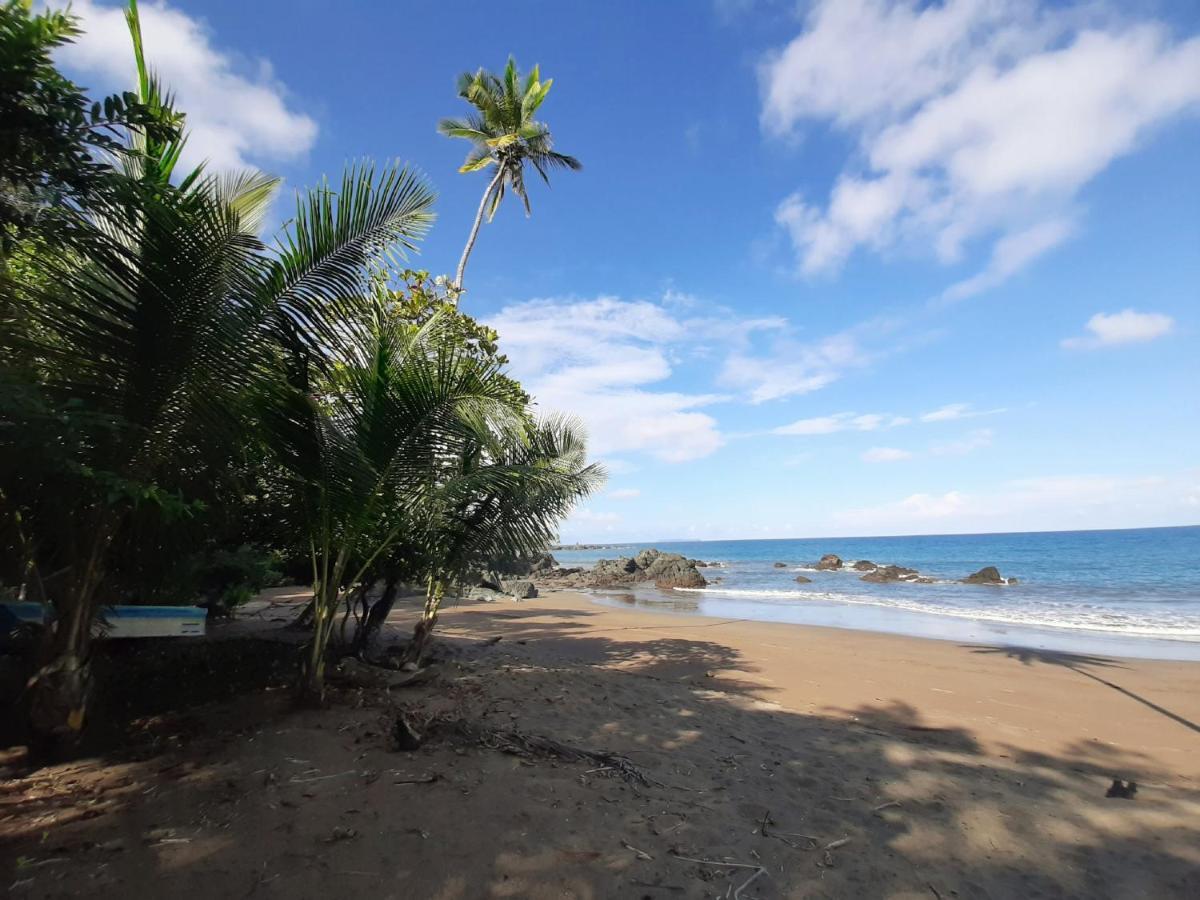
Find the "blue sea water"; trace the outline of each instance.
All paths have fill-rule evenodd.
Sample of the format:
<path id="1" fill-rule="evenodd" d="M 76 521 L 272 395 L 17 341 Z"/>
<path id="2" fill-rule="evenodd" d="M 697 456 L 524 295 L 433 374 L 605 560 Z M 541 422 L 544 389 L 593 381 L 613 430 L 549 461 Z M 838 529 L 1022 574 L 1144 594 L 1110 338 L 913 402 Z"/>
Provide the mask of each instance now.
<path id="1" fill-rule="evenodd" d="M 650 586 L 593 593 L 597 601 L 718 617 L 823 625 L 967 641 L 998 642 L 1082 652 L 1106 652 L 1130 656 L 1200 660 L 1200 526 L 1127 530 L 813 539 L 633 543 L 602 550 L 561 550 L 554 553 L 561 565 L 592 565 L 597 559 L 631 555 L 648 546 L 720 564 L 701 570 L 710 583 L 706 589 L 661 591 Z M 812 564 L 825 553 L 835 553 L 849 564 L 857 560 L 910 567 L 936 580 L 931 584 L 861 582 L 859 571 L 816 572 Z M 965 585 L 957 581 L 987 565 L 997 566 L 1003 576 L 1017 578 L 1018 584 L 999 586 Z M 797 574 L 811 578 L 811 584 L 795 583 Z"/>

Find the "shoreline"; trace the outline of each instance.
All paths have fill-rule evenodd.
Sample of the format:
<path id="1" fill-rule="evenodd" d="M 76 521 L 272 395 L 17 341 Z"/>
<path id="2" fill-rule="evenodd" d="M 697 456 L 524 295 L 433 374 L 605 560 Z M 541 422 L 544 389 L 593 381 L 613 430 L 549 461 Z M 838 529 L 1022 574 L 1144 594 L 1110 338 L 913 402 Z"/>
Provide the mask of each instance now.
<path id="1" fill-rule="evenodd" d="M 994 642 L 966 642 L 817 625 L 710 617 L 603 604 L 578 591 L 549 589 L 538 598 L 513 604 L 515 613 L 496 612 L 510 604 L 461 604 L 447 610 L 438 631 L 460 637 L 482 620 L 506 639 L 551 644 L 549 649 L 573 661 L 586 660 L 590 641 L 613 638 L 645 645 L 634 657 L 653 656 L 655 641 L 691 640 L 699 631 L 729 664 L 706 668 L 701 683 L 718 690 L 729 681 L 760 699 L 793 711 L 826 715 L 886 703 L 911 710 L 931 727 L 964 728 L 999 756 L 1014 751 L 1061 755 L 1074 745 L 1090 744 L 1154 762 L 1192 781 L 1200 780 L 1200 662 L 1075 653 Z M 678 665 L 695 668 L 687 659 Z"/>
<path id="2" fill-rule="evenodd" d="M 743 599 L 716 586 L 704 589 L 679 589 L 688 600 L 681 600 L 674 590 L 644 586 L 605 589 L 559 589 L 551 585 L 542 589 L 548 592 L 574 590 L 598 605 L 687 617 L 730 618 L 742 621 L 815 627 L 940 641 L 985 643 L 1003 640 L 1018 646 L 1071 653 L 1098 653 L 1136 659 L 1200 662 L 1200 641 L 1162 635 L 1089 629 L 1072 625 L 1037 625 L 975 616 L 970 611 L 959 615 L 927 609 L 917 609 L 858 601 L 837 595 L 800 597 L 788 603 Z M 696 609 L 683 609 L 688 602 L 696 604 Z M 760 615 L 744 614 L 748 610 Z"/>

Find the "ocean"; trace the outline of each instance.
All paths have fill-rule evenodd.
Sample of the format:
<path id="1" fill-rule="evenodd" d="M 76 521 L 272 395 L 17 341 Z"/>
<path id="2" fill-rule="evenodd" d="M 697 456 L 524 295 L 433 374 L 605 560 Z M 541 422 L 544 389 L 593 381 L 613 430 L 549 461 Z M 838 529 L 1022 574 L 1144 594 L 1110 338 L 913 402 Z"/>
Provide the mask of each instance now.
<path id="1" fill-rule="evenodd" d="M 1200 661 L 1200 526 L 1125 530 L 813 539 L 662 542 L 617 545 L 601 550 L 558 550 L 553 553 L 562 566 L 591 565 L 598 559 L 632 555 L 648 546 L 720 565 L 700 570 L 711 584 L 703 589 L 662 591 L 646 585 L 633 589 L 591 592 L 597 602 L 724 618 L 796 623 L 904 634 L 963 641 L 1014 644 L 1067 651 Z M 933 584 L 863 582 L 856 571 L 815 571 L 813 563 L 826 553 L 838 554 L 848 565 L 857 560 L 910 567 L 936 580 Z M 990 564 L 1019 583 L 1001 586 L 960 584 L 958 580 Z M 811 579 L 811 583 L 796 584 L 797 574 Z"/>

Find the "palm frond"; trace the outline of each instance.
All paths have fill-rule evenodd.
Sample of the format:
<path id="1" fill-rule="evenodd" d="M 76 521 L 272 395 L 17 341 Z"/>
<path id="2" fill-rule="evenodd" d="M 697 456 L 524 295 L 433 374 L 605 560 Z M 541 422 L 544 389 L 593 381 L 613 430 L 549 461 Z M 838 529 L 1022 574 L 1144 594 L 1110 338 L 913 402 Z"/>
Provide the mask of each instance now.
<path id="1" fill-rule="evenodd" d="M 298 197 L 297 210 L 278 243 L 277 257 L 265 289 L 282 314 L 298 323 L 301 333 L 334 343 L 340 341 L 339 321 L 356 318 L 356 302 L 365 294 L 366 263 L 377 256 L 415 250 L 417 241 L 432 223 L 434 193 L 423 177 L 396 162 L 376 174 L 373 164 L 364 162 L 346 168 L 339 189 L 334 190 L 326 182 Z"/>

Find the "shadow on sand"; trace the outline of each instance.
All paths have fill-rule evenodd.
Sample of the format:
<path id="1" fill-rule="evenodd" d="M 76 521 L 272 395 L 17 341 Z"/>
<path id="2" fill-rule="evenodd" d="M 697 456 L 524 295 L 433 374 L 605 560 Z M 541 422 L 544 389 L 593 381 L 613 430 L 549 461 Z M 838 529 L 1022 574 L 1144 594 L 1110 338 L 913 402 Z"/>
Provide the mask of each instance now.
<path id="1" fill-rule="evenodd" d="M 555 614 L 508 608 L 472 613 L 470 625 L 450 620 L 438 647 L 446 666 L 443 682 L 392 693 L 345 690 L 326 711 L 294 712 L 274 693 L 252 693 L 233 701 L 156 717 L 152 744 L 37 773 L 15 773 L 0 793 L 5 886 L 43 897 L 240 897 L 352 895 L 386 898 L 644 898 L 732 896 L 758 865 L 766 872 L 736 896 L 806 898 L 1200 897 L 1200 794 L 1140 757 L 1088 743 L 1056 755 L 988 756 L 970 729 L 930 727 L 918 709 L 899 703 L 869 704 L 827 715 L 797 713 L 768 702 L 739 653 L 695 629 L 695 636 L 638 640 L 588 627 L 589 612 Z M 389 722 L 398 708 L 418 722 L 461 719 L 484 729 L 515 731 L 627 756 L 656 783 L 651 787 L 626 782 L 603 768 L 539 757 L 516 758 L 475 740 L 433 740 L 412 754 L 389 749 Z M 1022 663 L 1112 670 L 1108 660 L 974 646 L 972 652 L 1009 654 Z M 1105 800 L 1106 779 L 1118 775 L 1147 785 L 1136 801 Z M 486 642 L 501 627 L 503 641 Z"/>

